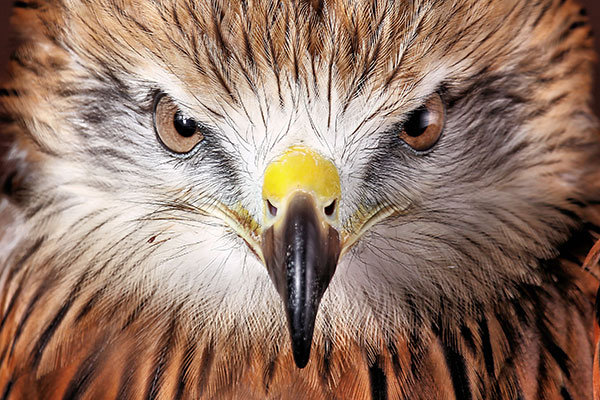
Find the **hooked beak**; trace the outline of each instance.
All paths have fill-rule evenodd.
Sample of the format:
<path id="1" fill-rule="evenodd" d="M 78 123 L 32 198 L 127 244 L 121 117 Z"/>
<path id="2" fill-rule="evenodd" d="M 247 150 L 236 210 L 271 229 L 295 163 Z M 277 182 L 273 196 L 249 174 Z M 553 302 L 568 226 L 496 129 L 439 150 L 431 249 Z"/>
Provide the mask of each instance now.
<path id="1" fill-rule="evenodd" d="M 316 215 L 314 201 L 310 196 L 301 193 L 294 196 L 290 201 L 286 215 L 280 226 L 272 226 L 263 233 L 263 248 L 267 268 L 270 276 L 285 305 L 295 362 L 300 369 L 307 364 L 309 358 L 316 316 L 320 301 L 332 278 L 336 268 L 341 246 L 339 233 L 328 224 L 323 224 Z"/>
<path id="2" fill-rule="evenodd" d="M 305 367 L 309 359 L 316 317 L 321 299 L 333 277 L 341 250 L 341 237 L 337 229 L 331 225 L 337 223 L 337 208 L 340 196 L 340 186 L 337 171 L 331 162 L 308 149 L 294 147 L 267 168 L 263 188 L 266 218 L 273 223 L 262 233 L 262 251 L 268 273 L 283 301 L 286 312 L 294 359 L 299 368 Z"/>

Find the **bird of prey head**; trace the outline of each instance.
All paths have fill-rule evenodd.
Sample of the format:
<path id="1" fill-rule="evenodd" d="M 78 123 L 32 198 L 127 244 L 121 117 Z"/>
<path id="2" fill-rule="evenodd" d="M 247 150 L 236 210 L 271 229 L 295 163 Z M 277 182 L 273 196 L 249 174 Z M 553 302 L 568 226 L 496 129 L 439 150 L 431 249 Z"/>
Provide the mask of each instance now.
<path id="1" fill-rule="evenodd" d="M 15 265 L 22 253 L 10 250 L 29 247 L 32 254 L 23 265 L 37 265 L 35 281 L 55 291 L 48 303 L 71 297 L 73 310 L 89 306 L 99 315 L 125 323 L 135 305 L 160 315 L 176 309 L 199 339 L 229 348 L 228 363 L 252 347 L 268 355 L 291 347 L 296 366 L 305 367 L 312 352 L 357 342 L 366 348 L 379 348 L 381 339 L 409 332 L 425 319 L 458 320 L 482 305 L 498 304 L 515 296 L 516 283 L 539 284 L 541 261 L 553 259 L 581 218 L 581 205 L 598 195 L 600 160 L 596 121 L 590 114 L 588 89 L 593 61 L 587 29 L 579 29 L 579 9 L 569 0 L 564 7 L 534 7 L 527 1 L 257 0 L 43 1 L 34 9 L 17 10 L 27 35 L 17 53 L 13 73 L 21 94 L 2 99 L 2 115 L 12 117 L 3 134 L 12 138 L 4 159 L 10 203 L 5 204 L 15 222 L 4 238 L 3 261 Z"/>

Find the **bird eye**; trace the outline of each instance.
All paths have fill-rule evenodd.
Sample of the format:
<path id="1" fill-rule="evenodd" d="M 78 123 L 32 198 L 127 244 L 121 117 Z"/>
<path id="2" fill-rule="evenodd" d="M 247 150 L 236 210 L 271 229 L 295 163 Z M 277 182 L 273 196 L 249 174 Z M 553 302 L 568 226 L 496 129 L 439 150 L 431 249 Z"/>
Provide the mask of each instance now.
<path id="1" fill-rule="evenodd" d="M 184 114 L 168 96 L 162 95 L 155 103 L 154 113 L 153 117 L 155 130 L 159 139 L 163 145 L 175 153 L 182 154 L 190 152 L 204 137 L 201 131 L 200 125 L 192 118 Z"/>
<path id="2" fill-rule="evenodd" d="M 445 107 L 440 95 L 436 93 L 428 99 L 425 104 L 412 112 L 404 124 L 399 135 L 401 139 L 414 149 L 418 151 L 425 151 L 433 147 L 440 137 L 444 126 L 445 114 Z"/>

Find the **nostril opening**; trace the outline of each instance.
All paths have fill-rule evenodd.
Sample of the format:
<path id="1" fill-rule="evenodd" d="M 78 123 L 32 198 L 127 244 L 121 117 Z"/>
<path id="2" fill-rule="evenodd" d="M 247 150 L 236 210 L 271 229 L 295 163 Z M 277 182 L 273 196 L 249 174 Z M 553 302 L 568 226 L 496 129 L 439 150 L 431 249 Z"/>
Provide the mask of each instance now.
<path id="1" fill-rule="evenodd" d="M 324 211 L 327 216 L 331 216 L 334 214 L 336 207 L 336 200 L 333 200 L 332 203 L 324 208 Z"/>
<path id="2" fill-rule="evenodd" d="M 277 211 L 278 211 L 277 207 L 275 207 L 268 199 L 267 202 L 267 207 L 270 214 L 273 217 L 277 216 Z"/>

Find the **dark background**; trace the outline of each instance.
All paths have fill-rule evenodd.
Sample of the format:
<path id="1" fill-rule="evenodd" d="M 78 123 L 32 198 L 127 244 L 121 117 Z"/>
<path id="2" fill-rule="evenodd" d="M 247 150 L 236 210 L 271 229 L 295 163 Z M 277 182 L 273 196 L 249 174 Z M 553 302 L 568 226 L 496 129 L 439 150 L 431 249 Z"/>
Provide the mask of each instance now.
<path id="1" fill-rule="evenodd" d="M 10 16 L 13 0 L 0 0 L 0 76 L 2 75 L 9 54 L 8 45 L 8 31 L 9 27 L 8 22 Z M 587 9 L 591 22 L 597 35 L 596 46 L 600 54 L 600 0 L 579 0 Z M 600 117 L 600 67 L 597 67 L 595 91 L 596 103 L 596 112 Z M 139 1 L 148 1 L 146 0 L 136 0 Z"/>

